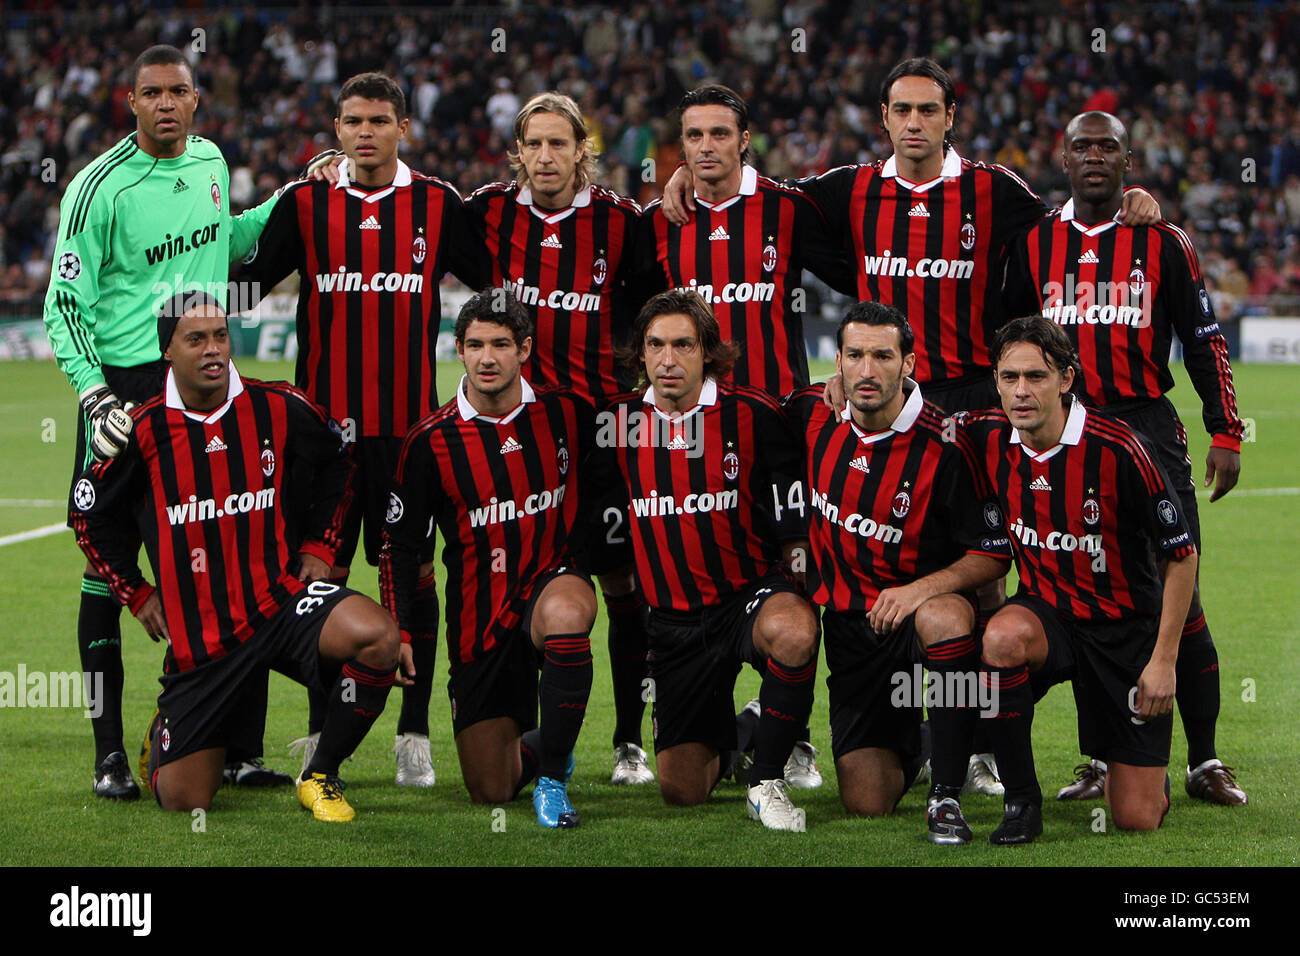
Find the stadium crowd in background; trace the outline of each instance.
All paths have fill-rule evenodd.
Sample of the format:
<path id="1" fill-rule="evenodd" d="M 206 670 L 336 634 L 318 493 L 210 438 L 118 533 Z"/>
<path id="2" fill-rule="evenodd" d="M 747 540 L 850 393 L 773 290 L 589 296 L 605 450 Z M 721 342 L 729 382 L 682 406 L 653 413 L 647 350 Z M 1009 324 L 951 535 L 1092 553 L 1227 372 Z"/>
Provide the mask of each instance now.
<path id="1" fill-rule="evenodd" d="M 654 198 L 678 161 L 677 130 L 667 118 L 685 91 L 714 76 L 741 92 L 750 106 L 756 166 L 770 177 L 800 176 L 889 154 L 872 99 L 887 69 L 906 54 L 933 55 L 958 84 L 957 142 L 965 158 L 1002 162 L 1021 173 L 1050 204 L 1065 200 L 1069 188 L 1055 158 L 1064 121 L 1085 107 L 1112 110 L 1128 123 L 1137 143 L 1132 180 L 1150 188 L 1168 219 L 1184 224 L 1197 248 L 1221 318 L 1230 319 L 1247 296 L 1300 295 L 1300 76 L 1292 51 L 1300 48 L 1298 3 L 1093 3 L 988 5 L 947 0 L 920 16 L 912 4 L 881 3 L 851 13 L 830 2 L 754 0 L 643 4 L 618 12 L 558 2 L 498 10 L 453 7 L 377 16 L 362 4 L 326 18 L 304 9 L 156 10 L 134 2 L 97 10 L 53 9 L 39 0 L 18 0 L 0 26 L 0 311 L 36 306 L 47 281 L 61 185 L 133 124 L 124 107 L 134 53 L 158 41 L 193 51 L 202 101 L 193 131 L 217 142 L 230 163 L 236 208 L 248 206 L 295 174 L 304 160 L 330 144 L 335 92 L 341 79 L 369 69 L 397 76 L 412 104 L 412 125 L 403 156 L 414 168 L 446 178 L 466 193 L 485 182 L 511 179 L 505 148 L 517 108 L 536 92 L 556 87 L 579 101 L 602 157 L 597 181 L 643 202 Z"/>

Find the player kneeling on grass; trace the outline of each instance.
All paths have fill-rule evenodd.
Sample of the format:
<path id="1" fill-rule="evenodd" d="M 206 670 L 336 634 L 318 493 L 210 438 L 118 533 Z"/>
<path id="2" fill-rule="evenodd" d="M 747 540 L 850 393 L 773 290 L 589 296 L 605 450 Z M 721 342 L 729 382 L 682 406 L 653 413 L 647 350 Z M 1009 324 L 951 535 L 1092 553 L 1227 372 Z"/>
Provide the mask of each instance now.
<path id="1" fill-rule="evenodd" d="M 454 331 L 458 354 L 466 369 L 452 401 L 414 426 L 403 443 L 388 509 L 380 565 L 382 596 L 401 626 L 404 642 L 412 625 L 417 581 L 431 573 L 432 563 L 420 567 L 419 555 L 435 523 L 443 536 L 452 718 L 460 766 L 472 802 L 506 803 L 536 776 L 533 800 L 538 822 L 547 827 L 575 827 L 580 820 L 567 795 L 573 751 L 585 714 L 593 673 L 589 636 L 597 608 L 592 581 L 574 566 L 572 548 L 581 542 L 580 504 L 594 475 L 594 411 L 569 389 L 534 388 L 520 375 L 532 349 L 532 321 L 526 308 L 505 289 L 490 289 L 470 298 L 460 311 Z"/>
<path id="2" fill-rule="evenodd" d="M 149 781 L 161 807 L 171 810 L 207 809 L 220 784 L 227 750 L 248 746 L 248 734 L 261 732 L 267 668 L 329 692 L 329 711 L 318 752 L 298 785 L 299 801 L 323 821 L 348 821 L 356 815 L 342 795 L 337 772 L 383 710 L 398 660 L 398 631 L 392 619 L 370 598 L 324 581 L 333 558 L 353 464 L 338 427 L 288 384 L 242 380 L 231 362 L 227 317 L 215 299 L 202 293 L 180 294 L 164 306 L 158 321 L 159 348 L 169 365 L 164 392 L 133 410 L 132 440 L 122 455 L 90 466 L 73 489 L 72 517 L 79 544 L 120 601 L 130 608 L 153 639 L 168 641 L 161 692 L 148 739 Z M 312 474 L 311 501 L 296 568 L 285 529 L 287 474 Z M 132 540 L 132 524 L 147 548 L 157 585 L 145 583 L 134 555 L 120 543 Z"/>
<path id="3" fill-rule="evenodd" d="M 1041 803 L 1030 737 L 1035 702 L 1029 672 L 1040 687 L 1071 679 L 1077 708 L 1080 749 L 1109 763 L 1105 794 L 1114 822 L 1120 829 L 1155 830 L 1169 807 L 1169 759 L 1178 646 L 1196 578 L 1197 555 L 1179 501 L 1163 469 L 1124 423 L 1089 412 L 1070 392 L 1079 373 L 1078 357 L 1063 329 L 1046 319 L 1035 316 L 1013 320 L 998 331 L 991 348 L 1003 411 L 976 415 L 968 425 L 1008 524 L 1020 581 L 1019 592 L 992 618 L 983 638 L 982 680 L 997 693 L 999 714 L 987 723 L 1006 791 L 1004 820 L 990 838 L 994 844 L 1029 843 L 1042 832 Z M 1162 593 L 1156 555 L 1169 561 Z"/>
<path id="4" fill-rule="evenodd" d="M 809 586 L 813 601 L 828 608 L 824 618 L 832 740 L 842 802 L 849 812 L 869 815 L 890 814 L 916 776 L 921 761 L 921 701 L 929 708 L 932 727 L 932 785 L 926 807 L 930 841 L 957 845 L 973 838 L 959 806 L 978 715 L 979 643 L 973 638 L 977 587 L 1004 576 L 1010 565 L 1010 550 L 1001 517 L 968 438 L 940 408 L 923 398 L 920 386 L 909 377 L 915 363 L 913 331 L 902 314 L 888 305 L 863 301 L 848 310 L 838 329 L 837 374 L 848 403 L 842 412 L 831 411 L 822 401 L 823 385 L 806 386 L 788 399 L 792 415 L 802 426 L 811 504 Z M 923 662 L 931 674 L 923 692 L 919 684 Z"/>
<path id="5" fill-rule="evenodd" d="M 738 746 L 733 697 L 735 679 L 743 663 L 751 663 L 763 676 L 748 796 L 748 814 L 773 830 L 804 830 L 804 815 L 789 799 L 783 768 L 812 708 L 818 634 L 817 619 L 802 591 L 782 565 L 781 542 L 804 536 L 800 521 L 779 527 L 771 502 L 787 500 L 790 486 L 798 481 L 799 451 L 781 408 L 765 391 L 723 383 L 739 351 L 733 343 L 723 343 L 711 307 L 695 292 L 675 290 L 656 295 L 640 310 L 626 361 L 643 372 L 646 392 L 618 398 L 603 415 L 600 441 L 616 446 L 625 485 L 620 498 L 631 528 L 637 576 L 649 603 L 650 674 L 653 684 L 655 743 L 661 792 L 667 803 L 687 806 L 703 803 L 731 761 L 721 757 Z"/>

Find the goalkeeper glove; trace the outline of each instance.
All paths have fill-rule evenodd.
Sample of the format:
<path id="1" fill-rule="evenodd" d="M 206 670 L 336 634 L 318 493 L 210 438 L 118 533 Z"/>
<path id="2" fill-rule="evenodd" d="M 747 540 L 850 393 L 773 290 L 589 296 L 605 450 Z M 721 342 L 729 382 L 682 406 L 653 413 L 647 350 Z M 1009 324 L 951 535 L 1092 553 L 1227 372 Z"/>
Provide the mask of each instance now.
<path id="1" fill-rule="evenodd" d="M 133 427 L 133 421 L 127 412 L 135 405 L 129 402 L 124 407 L 106 384 L 89 391 L 82 396 L 80 405 L 86 422 L 88 443 L 95 457 L 101 461 L 116 457 L 128 444 Z"/>

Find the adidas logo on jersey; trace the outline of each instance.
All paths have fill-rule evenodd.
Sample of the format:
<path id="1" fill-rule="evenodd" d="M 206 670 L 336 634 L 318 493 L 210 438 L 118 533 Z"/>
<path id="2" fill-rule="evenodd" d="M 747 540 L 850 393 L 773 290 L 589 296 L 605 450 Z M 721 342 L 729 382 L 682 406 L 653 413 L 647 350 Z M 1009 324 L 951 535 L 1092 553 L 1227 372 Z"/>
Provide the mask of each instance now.
<path id="1" fill-rule="evenodd" d="M 360 224 L 359 228 L 365 230 L 369 229 L 378 230 L 382 228 L 375 215 L 372 214 L 363 221 Z"/>
<path id="2" fill-rule="evenodd" d="M 502 445 L 499 453 L 503 455 L 508 453 L 523 450 L 520 444 L 513 435 L 508 437 L 506 441 Z"/>
<path id="3" fill-rule="evenodd" d="M 183 192 L 189 188 L 180 177 L 178 178 L 173 188 L 173 194 Z"/>
<path id="4" fill-rule="evenodd" d="M 909 211 L 909 217 L 918 217 L 929 218 L 928 208 L 922 203 L 918 202 Z"/>
<path id="5" fill-rule="evenodd" d="M 1052 487 L 1045 477 L 1040 475 L 1030 485 L 1030 489 L 1034 491 L 1051 491 Z"/>
<path id="6" fill-rule="evenodd" d="M 667 446 L 668 450 L 690 450 L 691 446 L 686 440 L 683 435 L 678 434 L 671 440 Z"/>
<path id="7" fill-rule="evenodd" d="M 557 234 L 553 233 L 545 237 L 540 244 L 541 247 L 559 249 L 563 248 Z"/>
<path id="8" fill-rule="evenodd" d="M 205 451 L 209 454 L 220 451 L 228 450 L 226 444 L 221 440 L 220 436 L 214 435 L 207 444 Z"/>
<path id="9" fill-rule="evenodd" d="M 862 455 L 850 462 L 850 467 L 869 475 L 868 456 Z"/>
<path id="10" fill-rule="evenodd" d="M 724 226 L 720 225 L 709 235 L 710 241 L 721 240 L 729 240 L 729 236 Z"/>
<path id="11" fill-rule="evenodd" d="M 1099 259 L 1094 250 L 1089 249 L 1082 254 L 1077 260 L 1079 264 L 1095 264 L 1099 262 Z"/>

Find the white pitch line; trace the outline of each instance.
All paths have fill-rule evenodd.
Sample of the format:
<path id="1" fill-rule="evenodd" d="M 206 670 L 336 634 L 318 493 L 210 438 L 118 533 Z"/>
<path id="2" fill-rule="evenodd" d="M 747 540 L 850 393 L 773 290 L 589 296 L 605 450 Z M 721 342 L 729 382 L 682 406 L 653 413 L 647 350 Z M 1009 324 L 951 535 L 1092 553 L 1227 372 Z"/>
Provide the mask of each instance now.
<path id="1" fill-rule="evenodd" d="M 0 498 L 0 507 L 57 507 L 66 506 L 67 502 L 66 499 L 34 499 L 12 498 Z"/>
<path id="2" fill-rule="evenodd" d="M 46 526 L 11 535 L 0 537 L 0 546 L 2 546 L 52 535 L 65 530 L 71 530 L 63 523 Z"/>

